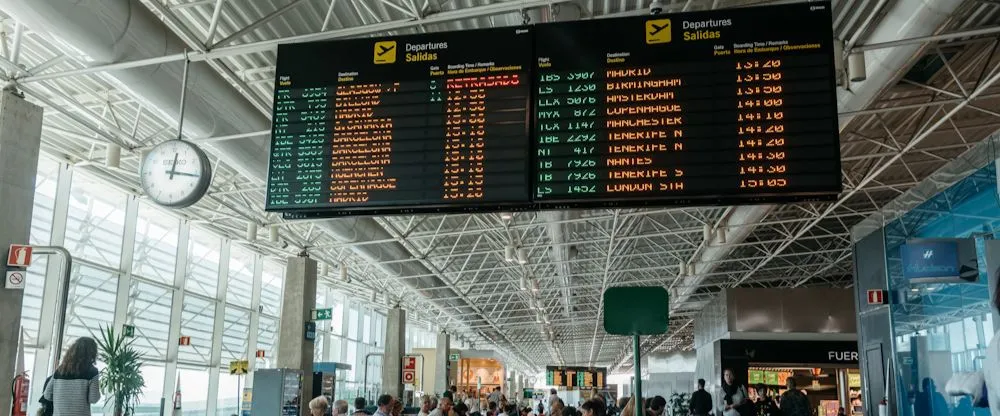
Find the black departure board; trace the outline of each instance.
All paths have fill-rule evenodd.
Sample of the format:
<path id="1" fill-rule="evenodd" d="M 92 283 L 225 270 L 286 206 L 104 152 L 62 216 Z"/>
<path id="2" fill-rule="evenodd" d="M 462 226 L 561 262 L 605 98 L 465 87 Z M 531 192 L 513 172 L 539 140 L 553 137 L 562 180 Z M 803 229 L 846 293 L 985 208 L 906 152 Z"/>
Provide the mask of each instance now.
<path id="1" fill-rule="evenodd" d="M 487 205 L 496 209 L 530 204 L 529 154 L 532 48 L 531 28 L 511 27 L 500 29 L 281 45 L 278 49 L 272 137 L 266 208 L 275 211 L 321 212 L 327 214 L 414 212 L 427 208 L 457 207 L 473 210 Z"/>
<path id="2" fill-rule="evenodd" d="M 533 198 L 542 208 L 553 207 L 820 199 L 838 194 L 841 188 L 830 4 L 824 1 L 788 5 L 550 24 L 535 26 L 535 78 Z"/>
<path id="3" fill-rule="evenodd" d="M 273 125 L 266 207 L 291 219 L 376 214 L 572 208 L 657 205 L 697 205 L 833 199 L 842 189 L 830 2 L 818 2 L 556 23 L 506 28 L 284 45 L 278 47 Z"/>

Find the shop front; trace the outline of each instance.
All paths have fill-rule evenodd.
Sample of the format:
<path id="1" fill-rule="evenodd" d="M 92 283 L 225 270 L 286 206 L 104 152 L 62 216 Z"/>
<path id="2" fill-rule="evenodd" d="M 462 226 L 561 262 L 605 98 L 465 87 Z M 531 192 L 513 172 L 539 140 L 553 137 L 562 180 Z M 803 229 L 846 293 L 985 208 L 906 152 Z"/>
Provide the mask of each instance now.
<path id="1" fill-rule="evenodd" d="M 804 390 L 818 416 L 836 416 L 840 407 L 847 409 L 848 414 L 862 415 L 862 406 L 860 373 L 858 366 L 858 343 L 851 341 L 750 340 L 726 339 L 720 341 L 721 368 L 732 370 L 737 379 L 746 382 L 752 399 L 766 395 L 774 398 L 785 392 L 788 379 L 793 379 L 799 389 Z"/>

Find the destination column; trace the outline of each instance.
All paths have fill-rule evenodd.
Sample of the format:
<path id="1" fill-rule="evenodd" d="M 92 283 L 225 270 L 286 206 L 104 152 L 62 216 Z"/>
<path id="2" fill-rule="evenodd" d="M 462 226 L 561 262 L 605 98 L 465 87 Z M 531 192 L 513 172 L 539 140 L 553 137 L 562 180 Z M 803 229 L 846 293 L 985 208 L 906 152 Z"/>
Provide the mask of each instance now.
<path id="1" fill-rule="evenodd" d="M 683 108 L 678 101 L 678 91 L 684 83 L 682 76 L 675 74 L 662 74 L 652 67 L 638 67 L 634 68 L 610 69 L 606 71 L 606 109 L 607 149 L 605 163 L 607 170 L 606 182 L 604 191 L 610 193 L 645 193 L 660 194 L 685 190 L 684 170 L 680 168 L 680 159 L 672 155 L 684 151 Z"/>

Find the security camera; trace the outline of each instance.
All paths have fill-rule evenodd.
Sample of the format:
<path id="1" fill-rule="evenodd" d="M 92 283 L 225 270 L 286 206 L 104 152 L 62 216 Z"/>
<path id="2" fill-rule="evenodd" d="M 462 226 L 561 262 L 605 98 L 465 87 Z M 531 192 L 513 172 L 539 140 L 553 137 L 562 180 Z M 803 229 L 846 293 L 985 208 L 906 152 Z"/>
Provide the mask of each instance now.
<path id="1" fill-rule="evenodd" d="M 663 4 L 659 1 L 661 0 L 653 0 L 650 4 L 649 8 L 650 12 L 651 15 L 655 15 L 660 14 L 663 10 Z"/>

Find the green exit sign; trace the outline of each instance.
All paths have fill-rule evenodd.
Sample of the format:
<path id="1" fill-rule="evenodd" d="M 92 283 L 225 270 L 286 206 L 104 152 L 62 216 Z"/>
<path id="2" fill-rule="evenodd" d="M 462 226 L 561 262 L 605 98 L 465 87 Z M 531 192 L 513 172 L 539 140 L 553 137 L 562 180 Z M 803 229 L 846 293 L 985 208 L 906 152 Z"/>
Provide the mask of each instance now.
<path id="1" fill-rule="evenodd" d="M 314 309 L 312 312 L 312 320 L 332 320 L 332 308 L 327 308 L 325 309 Z"/>
<path id="2" fill-rule="evenodd" d="M 124 325 L 123 328 L 123 332 L 125 337 L 134 337 L 135 335 L 135 327 L 131 325 Z"/>
<path id="3" fill-rule="evenodd" d="M 461 357 L 460 354 L 454 353 L 450 354 L 449 355 L 449 361 L 452 362 L 456 362 L 460 361 Z"/>

